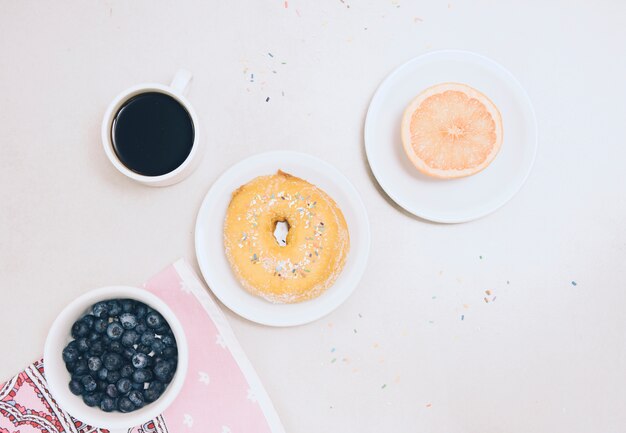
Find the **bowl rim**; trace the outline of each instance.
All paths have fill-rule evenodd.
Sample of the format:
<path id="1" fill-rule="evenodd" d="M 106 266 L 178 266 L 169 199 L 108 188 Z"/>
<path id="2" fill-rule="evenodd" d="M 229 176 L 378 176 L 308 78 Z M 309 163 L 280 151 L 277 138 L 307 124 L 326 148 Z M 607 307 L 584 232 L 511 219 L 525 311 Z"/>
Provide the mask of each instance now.
<path id="1" fill-rule="evenodd" d="M 182 388 L 186 377 L 189 359 L 187 339 L 183 327 L 174 312 L 162 299 L 147 290 L 129 286 L 118 285 L 102 287 L 88 291 L 71 302 L 61 311 L 52 324 L 45 342 L 43 359 L 44 363 L 44 372 L 50 393 L 60 407 L 77 419 L 91 426 L 111 430 L 121 430 L 140 425 L 160 415 L 175 399 Z M 163 394 L 158 400 L 130 413 L 104 412 L 98 408 L 85 405 L 81 398 L 71 393 L 68 387 L 70 375 L 62 358 L 62 351 L 71 339 L 70 330 L 73 323 L 85 314 L 91 306 L 100 301 L 114 299 L 132 299 L 142 302 L 158 311 L 169 324 L 176 339 L 178 352 L 178 366 L 174 377 Z"/>

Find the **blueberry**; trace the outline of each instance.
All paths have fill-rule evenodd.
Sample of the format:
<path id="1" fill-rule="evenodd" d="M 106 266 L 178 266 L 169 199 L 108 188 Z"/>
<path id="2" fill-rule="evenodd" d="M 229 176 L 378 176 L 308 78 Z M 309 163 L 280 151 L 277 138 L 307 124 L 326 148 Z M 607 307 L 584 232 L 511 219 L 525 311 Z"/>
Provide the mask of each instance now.
<path id="1" fill-rule="evenodd" d="M 137 318 L 137 319 L 141 319 L 145 317 L 148 311 L 148 309 L 146 305 L 141 303 L 137 303 L 137 304 L 134 311 Z"/>
<path id="2" fill-rule="evenodd" d="M 64 362 L 69 363 L 75 362 L 78 360 L 79 356 L 79 352 L 75 344 L 69 343 L 64 349 L 62 353 L 62 355 Z"/>
<path id="3" fill-rule="evenodd" d="M 126 348 L 122 353 L 122 357 L 127 360 L 131 360 L 133 356 L 137 353 L 136 350 L 131 347 L 130 348 Z"/>
<path id="4" fill-rule="evenodd" d="M 101 398 L 101 394 L 93 393 L 91 394 L 84 394 L 82 398 L 85 404 L 91 407 L 97 406 L 100 404 Z"/>
<path id="5" fill-rule="evenodd" d="M 133 367 L 140 369 L 140 368 L 144 368 L 148 366 L 149 358 L 146 354 L 142 353 L 136 353 L 132 358 L 132 363 Z"/>
<path id="6" fill-rule="evenodd" d="M 78 375 L 72 374 L 70 379 L 78 382 L 82 384 L 82 379 L 86 376 L 84 375 Z"/>
<path id="7" fill-rule="evenodd" d="M 153 331 L 147 331 L 143 333 L 142 332 L 140 339 L 141 344 L 148 346 L 150 346 L 156 339 Z"/>
<path id="8" fill-rule="evenodd" d="M 93 326 L 93 330 L 97 333 L 101 334 L 107 331 L 108 321 L 103 318 L 98 318 L 100 319 L 96 319 Z"/>
<path id="9" fill-rule="evenodd" d="M 107 381 L 110 383 L 117 383 L 117 381 L 119 381 L 122 376 L 119 371 L 111 371 L 107 373 Z"/>
<path id="10" fill-rule="evenodd" d="M 86 324 L 89 329 L 91 329 L 95 321 L 95 317 L 93 315 L 89 314 L 87 315 L 85 315 L 81 320 Z"/>
<path id="11" fill-rule="evenodd" d="M 97 332 L 93 331 L 92 331 L 87 338 L 89 343 L 90 343 L 99 339 L 100 337 L 100 336 Z M 102 319 L 97 319 L 100 320 Z"/>
<path id="12" fill-rule="evenodd" d="M 126 397 L 123 397 L 118 400 L 118 406 L 117 404 L 119 411 L 125 413 L 131 412 L 136 409 L 135 408 L 134 404 L 130 401 L 130 399 Z"/>
<path id="13" fill-rule="evenodd" d="M 88 376 L 84 376 L 81 380 L 81 383 L 84 388 L 85 392 L 92 392 L 96 390 L 97 386 L 97 382 L 89 375 L 86 375 Z"/>
<path id="14" fill-rule="evenodd" d="M 76 321 L 73 325 L 71 329 L 71 334 L 73 338 L 77 339 L 81 337 L 87 336 L 89 333 L 89 328 L 85 322 L 81 319 L 81 320 Z"/>
<path id="15" fill-rule="evenodd" d="M 140 322 L 136 327 L 134 330 L 139 334 L 142 334 L 148 330 L 148 329 L 144 322 Z"/>
<path id="16" fill-rule="evenodd" d="M 151 348 L 153 353 L 154 352 L 157 356 L 161 356 L 165 347 L 165 346 L 160 340 L 156 340 L 152 343 Z"/>
<path id="17" fill-rule="evenodd" d="M 75 395 L 81 395 L 83 392 L 84 388 L 79 380 L 71 380 L 69 383 L 69 388 L 71 392 Z"/>
<path id="18" fill-rule="evenodd" d="M 151 352 L 151 347 L 146 345 L 141 344 L 137 346 L 136 351 L 141 353 L 148 354 Z"/>
<path id="19" fill-rule="evenodd" d="M 164 384 L 158 381 L 154 381 L 149 384 L 148 388 L 143 391 L 143 394 L 146 402 L 153 402 L 159 398 L 162 394 L 165 388 Z"/>
<path id="20" fill-rule="evenodd" d="M 118 316 L 122 311 L 122 307 L 119 301 L 117 300 L 110 300 L 108 301 L 107 302 L 108 312 L 109 316 Z"/>
<path id="21" fill-rule="evenodd" d="M 124 364 L 119 371 L 120 376 L 126 378 L 127 378 L 131 377 L 134 371 L 134 368 L 129 364 Z"/>
<path id="22" fill-rule="evenodd" d="M 132 330 L 128 330 L 123 333 L 123 334 L 121 338 L 121 344 L 126 347 L 131 347 L 135 344 L 136 344 L 139 339 L 139 335 L 136 331 Z"/>
<path id="23" fill-rule="evenodd" d="M 120 369 L 123 363 L 123 360 L 120 354 L 111 352 L 108 352 L 103 355 L 102 360 L 105 368 L 111 371 Z"/>
<path id="24" fill-rule="evenodd" d="M 127 378 L 123 378 L 119 379 L 116 385 L 119 392 L 124 395 L 125 394 L 129 392 L 131 388 L 131 381 Z"/>
<path id="25" fill-rule="evenodd" d="M 174 345 L 174 347 L 165 347 L 165 349 L 163 351 L 162 356 L 166 358 L 173 358 L 177 356 L 177 349 Z"/>
<path id="26" fill-rule="evenodd" d="M 153 369 L 154 375 L 157 379 L 163 382 L 169 382 L 173 375 L 173 368 L 172 364 L 168 361 L 164 360 L 160 360 L 156 362 L 156 363 Z"/>
<path id="27" fill-rule="evenodd" d="M 107 368 L 101 368 L 97 373 L 98 379 L 103 380 L 107 380 L 108 374 L 109 373 Z"/>
<path id="28" fill-rule="evenodd" d="M 92 309 L 93 315 L 98 318 L 107 318 L 108 316 L 108 306 L 106 301 L 102 301 L 95 304 Z"/>
<path id="29" fill-rule="evenodd" d="M 70 362 L 65 362 L 65 366 L 68 372 L 73 373 L 80 359 L 79 360 Z"/>
<path id="30" fill-rule="evenodd" d="M 132 390 L 128 395 L 128 398 L 133 404 L 135 406 L 138 408 L 143 406 L 145 404 L 145 400 L 143 395 L 140 391 L 136 390 Z"/>
<path id="31" fill-rule="evenodd" d="M 159 313 L 155 311 L 152 311 L 147 314 L 146 313 L 145 321 L 148 328 L 155 329 L 160 327 L 163 323 L 163 319 Z"/>
<path id="32" fill-rule="evenodd" d="M 81 339 L 76 340 L 76 346 L 79 352 L 85 352 L 89 350 L 89 343 L 87 338 L 85 337 L 79 338 Z"/>
<path id="33" fill-rule="evenodd" d="M 168 335 L 164 335 L 161 339 L 162 343 L 167 346 L 176 346 L 176 341 L 173 335 L 169 334 Z"/>
<path id="34" fill-rule="evenodd" d="M 171 331 L 170 327 L 166 324 L 164 324 L 158 327 L 159 328 L 154 329 L 155 333 L 159 335 L 164 335 L 171 332 Z"/>
<path id="35" fill-rule="evenodd" d="M 101 399 L 100 404 L 100 409 L 105 412 L 112 412 L 116 407 L 116 402 L 113 398 L 106 396 Z"/>
<path id="36" fill-rule="evenodd" d="M 66 362 L 65 365 L 67 371 L 71 373 L 74 371 L 77 363 L 77 361 L 75 362 Z"/>
<path id="37" fill-rule="evenodd" d="M 105 391 L 108 385 L 109 384 L 105 381 L 97 381 L 97 391 L 101 393 Z"/>
<path id="38" fill-rule="evenodd" d="M 110 352 L 121 354 L 124 349 L 120 341 L 113 341 L 109 344 L 109 346 L 108 348 Z"/>
<path id="39" fill-rule="evenodd" d="M 126 329 L 132 329 L 136 327 L 138 323 L 137 319 L 135 315 L 131 313 L 124 313 L 120 315 L 119 320 L 122 326 Z"/>
<path id="40" fill-rule="evenodd" d="M 137 383 L 142 383 L 149 382 L 152 378 L 153 375 L 151 371 L 146 369 L 140 369 L 142 368 L 135 370 L 132 376 L 133 381 Z"/>
<path id="41" fill-rule="evenodd" d="M 144 389 L 144 383 L 140 383 L 132 382 L 132 384 L 131 386 L 133 390 L 141 391 L 141 393 Z"/>
<path id="42" fill-rule="evenodd" d="M 87 361 L 88 369 L 93 372 L 96 372 L 102 368 L 102 362 L 100 358 L 96 356 L 91 356 L 93 357 L 89 357 Z"/>
<path id="43" fill-rule="evenodd" d="M 65 366 L 68 373 L 69 372 L 70 374 L 74 372 L 77 364 L 78 364 L 79 361 L 76 361 L 72 362 L 65 362 Z"/>
<path id="44" fill-rule="evenodd" d="M 95 357 L 101 356 L 104 352 L 104 345 L 102 341 L 103 340 L 97 340 L 93 342 L 92 342 L 90 346 L 89 354 L 92 356 L 97 356 Z"/>
<path id="45" fill-rule="evenodd" d="M 117 339 L 121 338 L 122 335 L 124 331 L 123 327 L 117 322 L 113 322 L 108 325 L 106 333 L 109 338 L 113 340 L 117 340 Z"/>
<path id="46" fill-rule="evenodd" d="M 73 371 L 71 372 L 77 375 L 84 375 L 88 373 L 88 367 L 87 360 L 85 359 L 80 359 L 75 365 Z"/>
<path id="47" fill-rule="evenodd" d="M 125 299 L 120 301 L 121 306 L 124 313 L 128 313 L 132 312 L 135 306 L 135 301 L 129 299 Z"/>
<path id="48" fill-rule="evenodd" d="M 73 340 L 66 345 L 67 348 L 78 349 L 77 342 Z"/>
<path id="49" fill-rule="evenodd" d="M 105 394 L 108 396 L 112 398 L 117 398 L 119 394 L 119 392 L 116 385 L 114 384 L 108 384 L 105 390 Z"/>

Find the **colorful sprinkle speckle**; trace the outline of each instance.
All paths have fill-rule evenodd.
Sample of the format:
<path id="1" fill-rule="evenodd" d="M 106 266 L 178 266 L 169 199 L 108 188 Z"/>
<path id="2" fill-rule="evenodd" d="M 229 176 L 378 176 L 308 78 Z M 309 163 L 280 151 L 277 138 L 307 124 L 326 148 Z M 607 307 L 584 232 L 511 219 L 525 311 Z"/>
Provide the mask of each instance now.
<path id="1" fill-rule="evenodd" d="M 496 300 L 496 296 L 494 295 L 492 290 L 488 289 L 487 289 L 483 292 L 488 296 L 486 296 L 483 298 L 485 302 L 486 303 L 493 302 Z"/>
<path id="2" fill-rule="evenodd" d="M 577 286 L 577 282 L 575 281 L 571 281 L 572 286 Z"/>

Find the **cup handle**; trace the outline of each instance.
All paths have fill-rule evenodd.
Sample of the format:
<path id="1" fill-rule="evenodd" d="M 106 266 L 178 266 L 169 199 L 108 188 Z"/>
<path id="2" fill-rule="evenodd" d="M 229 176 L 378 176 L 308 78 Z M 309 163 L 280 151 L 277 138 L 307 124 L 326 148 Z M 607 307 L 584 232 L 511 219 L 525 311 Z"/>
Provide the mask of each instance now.
<path id="1" fill-rule="evenodd" d="M 185 69 L 179 69 L 175 75 L 170 85 L 171 88 L 182 95 L 185 94 L 192 78 L 192 73 Z"/>

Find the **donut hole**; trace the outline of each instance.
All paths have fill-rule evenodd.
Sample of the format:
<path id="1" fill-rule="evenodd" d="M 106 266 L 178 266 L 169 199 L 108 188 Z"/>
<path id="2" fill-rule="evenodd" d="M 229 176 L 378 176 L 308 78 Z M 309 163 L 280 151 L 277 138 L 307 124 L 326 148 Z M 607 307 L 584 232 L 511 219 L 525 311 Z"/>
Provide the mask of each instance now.
<path id="1" fill-rule="evenodd" d="M 283 247 L 287 245 L 287 238 L 290 227 L 288 222 L 285 220 L 278 220 L 274 222 L 274 227 L 273 234 L 276 241 L 279 246 Z"/>

